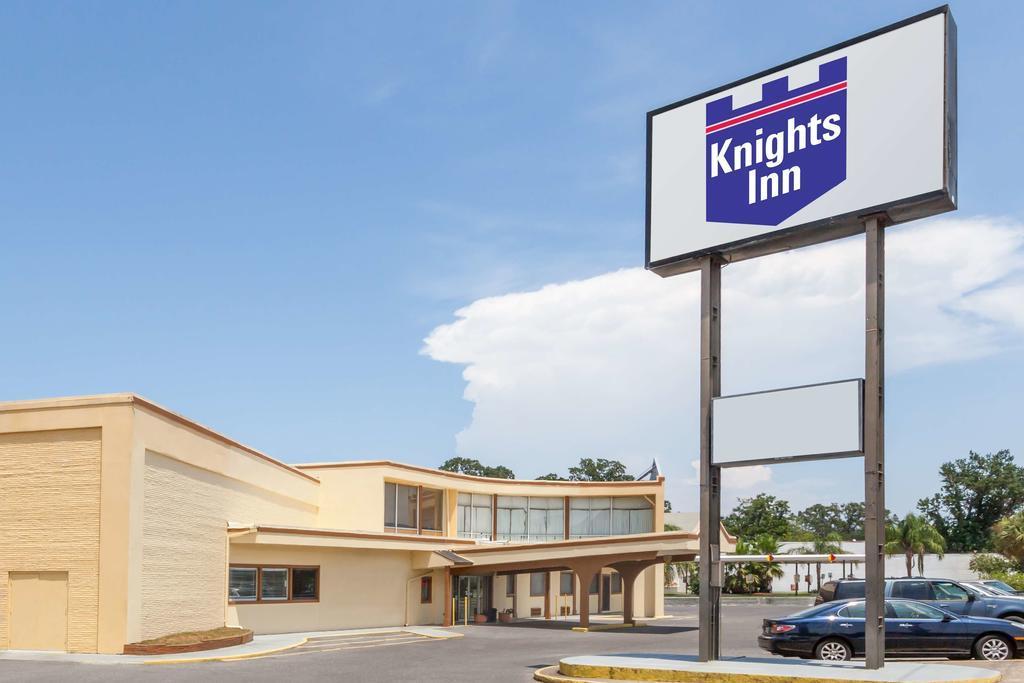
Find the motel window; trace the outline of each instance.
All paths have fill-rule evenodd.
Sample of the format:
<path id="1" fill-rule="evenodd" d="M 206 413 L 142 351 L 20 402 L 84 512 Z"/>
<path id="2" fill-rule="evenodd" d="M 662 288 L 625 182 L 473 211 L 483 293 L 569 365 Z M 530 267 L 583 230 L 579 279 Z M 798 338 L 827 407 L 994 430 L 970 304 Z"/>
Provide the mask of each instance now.
<path id="1" fill-rule="evenodd" d="M 231 567 L 229 575 L 229 599 L 232 601 L 244 602 L 249 601 L 256 601 L 257 597 L 257 569 L 246 567 Z"/>
<path id="2" fill-rule="evenodd" d="M 319 600 L 319 567 L 231 566 L 229 570 L 229 602 L 235 603 L 290 602 L 314 602 Z"/>
<path id="3" fill-rule="evenodd" d="M 573 572 L 560 572 L 560 595 L 564 596 L 573 594 L 573 583 L 574 579 Z"/>
<path id="4" fill-rule="evenodd" d="M 428 604 L 432 602 L 432 577 L 422 577 L 420 583 L 420 600 L 421 604 Z"/>
<path id="5" fill-rule="evenodd" d="M 622 576 L 617 571 L 611 574 L 610 584 L 611 594 L 622 594 Z"/>
<path id="6" fill-rule="evenodd" d="M 285 568 L 263 568 L 260 573 L 261 577 L 260 590 L 261 599 L 265 601 L 270 600 L 287 600 L 289 597 L 288 589 L 289 585 L 289 570 Z"/>
<path id="7" fill-rule="evenodd" d="M 390 529 L 415 530 L 443 531 L 443 490 L 385 482 L 385 527 Z"/>
<path id="8" fill-rule="evenodd" d="M 459 493 L 457 507 L 457 532 L 459 537 L 486 540 L 492 540 L 492 496 L 479 494 Z"/>
<path id="9" fill-rule="evenodd" d="M 305 600 L 317 600 L 318 596 L 318 590 L 319 570 L 316 568 L 291 568 L 292 578 L 291 582 L 292 590 L 292 600 L 298 601 Z"/>
<path id="10" fill-rule="evenodd" d="M 588 594 L 599 594 L 599 582 L 601 575 L 600 573 L 594 575 L 590 583 L 588 590 Z"/>
<path id="11" fill-rule="evenodd" d="M 541 596 L 545 595 L 546 588 L 545 581 L 545 573 L 542 572 L 530 573 L 530 596 Z"/>
<path id="12" fill-rule="evenodd" d="M 422 529 L 434 531 L 443 531 L 443 491 L 441 490 L 426 488 L 422 488 L 419 502 L 422 525 Z"/>
<path id="13" fill-rule="evenodd" d="M 516 575 L 506 575 L 506 597 L 512 597 L 515 595 L 515 591 Z"/>
<path id="14" fill-rule="evenodd" d="M 637 496 L 630 497 L 582 497 L 572 498 L 570 504 L 570 538 L 648 533 L 653 531 L 653 508 L 647 499 Z"/>
<path id="15" fill-rule="evenodd" d="M 564 499 L 560 497 L 497 496 L 497 540 L 505 540 L 514 542 L 543 541 L 560 540 L 564 538 Z"/>

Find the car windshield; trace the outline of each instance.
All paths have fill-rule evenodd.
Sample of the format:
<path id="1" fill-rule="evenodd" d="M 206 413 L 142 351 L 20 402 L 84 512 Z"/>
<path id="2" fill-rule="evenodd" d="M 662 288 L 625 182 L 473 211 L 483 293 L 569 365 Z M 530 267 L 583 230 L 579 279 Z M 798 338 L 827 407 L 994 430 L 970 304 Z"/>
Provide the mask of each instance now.
<path id="1" fill-rule="evenodd" d="M 1005 593 L 1011 595 L 1015 593 L 1015 591 L 1012 587 L 1005 583 L 1001 581 L 995 580 L 991 580 L 985 584 L 988 588 L 997 590 Z"/>

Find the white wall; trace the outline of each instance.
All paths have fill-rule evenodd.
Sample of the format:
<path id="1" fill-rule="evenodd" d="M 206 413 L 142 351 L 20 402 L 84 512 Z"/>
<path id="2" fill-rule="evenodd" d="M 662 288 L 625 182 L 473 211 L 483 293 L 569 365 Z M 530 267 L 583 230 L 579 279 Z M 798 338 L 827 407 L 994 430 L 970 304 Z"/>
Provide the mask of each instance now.
<path id="1" fill-rule="evenodd" d="M 940 560 L 936 555 L 925 555 L 924 574 L 929 577 L 968 581 L 980 578 L 977 574 L 969 569 L 969 563 L 973 556 L 970 552 L 960 554 L 947 554 Z M 790 587 L 795 572 L 794 565 L 785 561 L 785 554 L 806 545 L 799 542 L 785 542 L 780 545 L 779 561 L 785 572 L 785 577 L 773 581 L 773 592 L 784 593 L 791 591 Z M 906 577 L 905 559 L 902 554 L 885 559 L 885 577 Z M 833 564 L 821 564 L 821 571 L 823 575 L 822 582 L 843 577 L 843 564 L 838 561 Z M 846 563 L 846 574 L 855 578 L 864 578 L 864 564 L 859 562 L 855 567 L 852 563 Z M 843 542 L 842 546 L 845 551 L 852 554 L 864 554 L 864 542 Z M 808 572 L 806 563 L 801 563 L 799 571 L 800 577 L 800 590 L 805 591 L 807 586 L 803 578 Z M 818 586 L 814 576 L 815 567 L 812 563 L 810 571 L 812 578 L 812 591 Z M 913 574 L 918 575 L 915 556 Z"/>

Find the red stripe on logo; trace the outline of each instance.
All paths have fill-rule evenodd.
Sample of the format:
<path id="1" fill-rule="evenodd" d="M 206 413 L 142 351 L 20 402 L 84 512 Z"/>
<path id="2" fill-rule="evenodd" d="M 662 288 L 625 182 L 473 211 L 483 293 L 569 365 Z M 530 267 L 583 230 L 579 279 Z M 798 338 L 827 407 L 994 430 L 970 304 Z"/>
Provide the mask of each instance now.
<path id="1" fill-rule="evenodd" d="M 762 116 L 805 102 L 842 90 L 846 89 L 848 83 L 844 81 L 772 105 L 706 127 L 706 135 Z"/>

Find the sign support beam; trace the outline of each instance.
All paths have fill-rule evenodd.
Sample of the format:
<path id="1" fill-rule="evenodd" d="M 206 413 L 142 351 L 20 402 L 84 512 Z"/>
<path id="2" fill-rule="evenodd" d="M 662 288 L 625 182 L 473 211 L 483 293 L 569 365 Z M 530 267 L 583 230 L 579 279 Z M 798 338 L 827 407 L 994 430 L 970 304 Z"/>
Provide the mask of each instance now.
<path id="1" fill-rule="evenodd" d="M 720 656 L 720 605 L 721 581 L 712 579 L 719 573 L 719 550 L 721 506 L 720 468 L 713 465 L 712 448 L 712 399 L 721 395 L 721 276 L 722 260 L 717 254 L 701 257 L 701 341 L 700 390 L 700 489 L 699 581 L 701 588 L 699 598 L 699 660 L 703 662 L 718 660 Z"/>
<path id="2" fill-rule="evenodd" d="M 884 274 L 885 248 L 884 217 L 872 216 L 865 220 L 866 236 L 866 308 L 864 430 L 865 514 L 866 666 L 869 670 L 883 668 L 885 659 L 884 580 L 885 504 L 884 483 Z"/>

